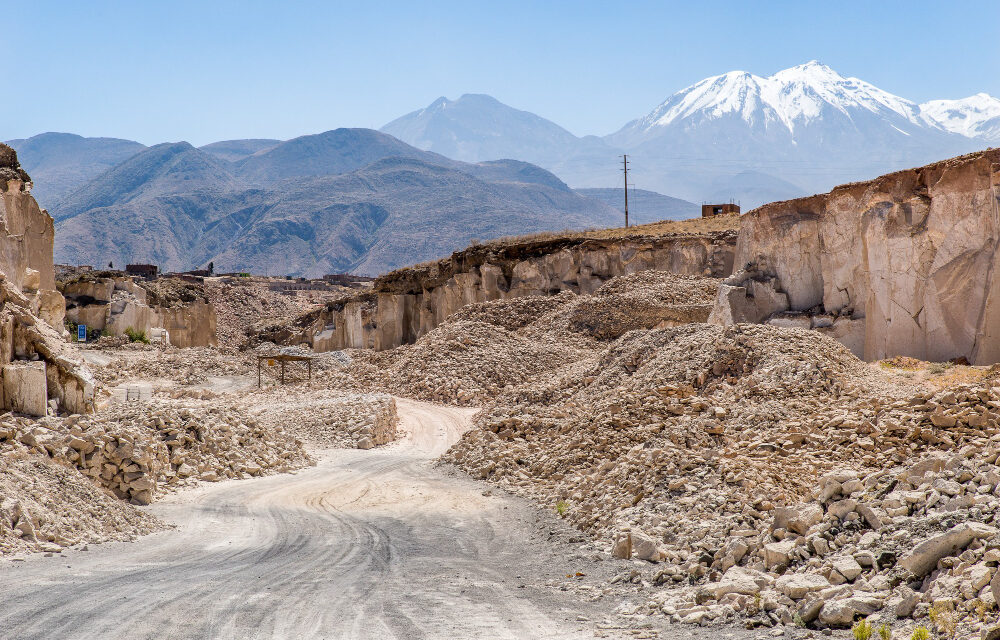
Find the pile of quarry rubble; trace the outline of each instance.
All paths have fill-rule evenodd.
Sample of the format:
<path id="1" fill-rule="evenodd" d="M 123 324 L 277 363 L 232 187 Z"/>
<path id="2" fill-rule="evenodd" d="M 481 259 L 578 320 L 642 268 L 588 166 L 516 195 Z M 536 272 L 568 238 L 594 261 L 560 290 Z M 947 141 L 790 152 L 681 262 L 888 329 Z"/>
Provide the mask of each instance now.
<path id="1" fill-rule="evenodd" d="M 319 389 L 314 386 L 292 386 L 274 388 L 245 395 L 241 400 L 248 410 L 260 423 L 280 428 L 311 446 L 323 448 L 352 448 L 369 449 L 396 440 L 398 420 L 395 399 L 388 394 L 365 394 L 338 392 Z"/>
<path id="2" fill-rule="evenodd" d="M 250 354 L 234 354 L 210 347 L 199 347 L 182 349 L 137 343 L 120 344 L 120 339 L 109 339 L 105 347 L 113 357 L 107 365 L 91 367 L 97 381 L 110 387 L 135 379 L 172 381 L 179 384 L 192 385 L 204 383 L 213 377 L 219 377 L 256 374 L 256 363 Z"/>
<path id="3" fill-rule="evenodd" d="M 5 446 L 0 456 L 0 556 L 25 552 L 58 552 L 64 547 L 102 541 L 128 541 L 159 529 L 162 525 L 155 519 L 109 493 L 63 462 L 45 456 L 13 451 Z"/>
<path id="4" fill-rule="evenodd" d="M 311 291 L 306 295 L 289 295 L 269 290 L 265 283 L 248 280 L 244 282 L 229 283 L 210 279 L 205 285 L 206 296 L 213 303 L 217 316 L 217 334 L 219 347 L 230 349 L 242 348 L 247 342 L 249 333 L 263 325 L 286 322 L 306 311 L 318 308 L 321 302 L 337 295 L 344 295 L 339 288 L 331 292 Z"/>
<path id="5" fill-rule="evenodd" d="M 666 275 L 637 274 L 612 281 L 591 297 L 571 294 L 471 304 L 412 345 L 380 353 L 355 352 L 348 373 L 359 387 L 391 389 L 417 398 L 483 406 L 475 425 L 443 458 L 475 476 L 550 506 L 606 544 L 611 554 L 650 566 L 647 612 L 701 625 L 740 622 L 749 626 L 850 627 L 858 618 L 974 633 L 994 618 L 1000 587 L 1000 467 L 1000 388 L 973 384 L 933 392 L 915 381 L 890 380 L 882 371 L 857 359 L 841 344 L 816 332 L 762 325 L 721 326 L 682 322 L 675 306 L 698 307 L 713 291 L 660 298 L 661 312 L 644 292 L 658 279 L 675 287 L 698 288 L 699 282 Z M 613 331 L 618 312 L 641 321 Z M 644 297 L 644 313 L 628 313 Z"/>
<path id="6" fill-rule="evenodd" d="M 213 481 L 225 478 L 241 478 L 288 470 L 308 464 L 310 460 L 297 440 L 277 427 L 263 427 L 238 407 L 219 402 L 178 401 L 158 399 L 150 403 L 113 403 L 91 415 L 52 416 L 34 420 L 18 417 L 9 417 L 0 422 L 0 444 L 6 451 L 39 454 L 74 467 L 119 498 L 138 504 L 147 504 L 162 491 L 198 479 Z"/>
<path id="7" fill-rule="evenodd" d="M 716 289 L 715 280 L 647 271 L 613 279 L 592 296 L 563 292 L 553 297 L 526 297 L 468 305 L 450 317 L 448 321 L 414 343 L 383 352 L 354 351 L 350 385 L 360 382 L 362 388 L 375 387 L 421 399 L 476 407 L 494 398 L 504 390 L 586 358 L 608 338 L 636 328 L 652 328 L 680 323 L 682 318 L 707 319 Z"/>
<path id="8" fill-rule="evenodd" d="M 127 503 L 145 505 L 166 492 L 196 482 L 260 476 L 299 468 L 312 463 L 300 441 L 274 424 L 262 425 L 234 401 L 204 401 L 157 399 L 150 403 L 112 404 L 90 415 L 51 416 L 35 419 L 9 415 L 0 420 L 0 459 L 34 465 L 36 469 L 57 469 L 70 494 L 63 494 L 58 485 L 40 488 L 34 507 L 23 504 L 18 516 L 8 507 L 0 520 L 0 549 L 24 548 L 47 550 L 43 543 L 67 544 L 131 537 L 150 530 L 151 520 L 132 510 Z M 67 512 L 75 492 L 93 500 L 81 513 L 60 519 L 44 515 L 45 509 Z M 12 491 L 9 495 L 20 496 L 24 493 Z M 23 519 L 32 526 L 17 524 Z"/>

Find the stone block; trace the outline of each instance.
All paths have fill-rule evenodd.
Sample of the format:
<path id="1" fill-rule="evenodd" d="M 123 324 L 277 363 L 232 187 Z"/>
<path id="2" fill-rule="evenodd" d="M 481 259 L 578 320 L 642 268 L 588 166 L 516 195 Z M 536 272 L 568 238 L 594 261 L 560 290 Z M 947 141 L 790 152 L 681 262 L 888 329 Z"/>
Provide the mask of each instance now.
<path id="1" fill-rule="evenodd" d="M 33 416 L 42 416 L 46 415 L 48 397 L 47 392 L 46 365 L 44 361 L 15 361 L 3 366 L 2 370 L 3 404 L 4 408 L 18 413 L 22 413 Z"/>

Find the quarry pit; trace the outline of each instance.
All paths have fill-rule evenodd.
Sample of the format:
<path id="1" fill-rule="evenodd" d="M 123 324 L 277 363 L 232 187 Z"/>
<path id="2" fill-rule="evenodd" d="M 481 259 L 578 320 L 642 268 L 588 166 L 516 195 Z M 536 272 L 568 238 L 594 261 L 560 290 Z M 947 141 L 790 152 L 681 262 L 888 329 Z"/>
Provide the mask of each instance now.
<path id="1" fill-rule="evenodd" d="M 523 637 L 751 637 L 845 632 L 861 617 L 905 634 L 927 625 L 977 638 L 994 628 L 1000 590 L 1000 382 L 994 266 L 1000 241 L 1000 150 L 991 150 L 840 187 L 824 195 L 770 204 L 740 216 L 494 241 L 366 282 L 312 287 L 230 274 L 156 280 L 106 272 L 58 274 L 52 262 L 52 222 L 30 195 L 30 179 L 13 160 L 2 177 L 0 352 L 3 392 L 0 437 L 0 593 L 7 604 L 0 625 L 18 637 L 155 635 L 167 625 L 182 636 Z M 257 383 L 257 362 L 278 353 L 312 357 L 313 378 Z M 67 330 L 81 324 L 105 333 L 79 344 Z M 131 339 L 163 329 L 165 340 Z"/>

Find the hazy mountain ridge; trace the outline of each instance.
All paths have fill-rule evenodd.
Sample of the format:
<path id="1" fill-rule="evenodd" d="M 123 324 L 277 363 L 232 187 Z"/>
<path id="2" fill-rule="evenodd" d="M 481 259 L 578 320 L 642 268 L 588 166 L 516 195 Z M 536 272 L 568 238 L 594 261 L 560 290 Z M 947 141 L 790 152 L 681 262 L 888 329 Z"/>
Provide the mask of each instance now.
<path id="1" fill-rule="evenodd" d="M 6 142 L 17 151 L 23 167 L 31 176 L 34 183 L 33 194 L 43 207 L 52 208 L 65 196 L 126 159 L 145 149 L 145 145 L 129 140 L 113 138 L 86 138 L 74 134 L 49 132 L 23 139 L 11 140 Z"/>
<path id="2" fill-rule="evenodd" d="M 272 184 L 288 178 L 338 174 L 355 170 L 386 157 L 402 157 L 419 159 L 447 166 L 458 166 L 455 161 L 439 155 L 417 149 L 391 136 L 370 129 L 340 128 L 322 133 L 302 136 L 281 143 L 269 149 L 252 155 L 237 163 L 235 173 L 247 180 L 263 184 Z"/>
<path id="3" fill-rule="evenodd" d="M 255 154 L 268 150 L 280 144 L 282 140 L 270 139 L 239 139 L 233 140 L 220 141 L 201 146 L 199 149 L 208 153 L 219 159 L 235 163 Z"/>
<path id="4" fill-rule="evenodd" d="M 1000 102 L 984 94 L 960 101 L 935 101 L 919 105 L 859 79 L 842 75 L 815 60 L 764 77 L 738 70 L 704 79 L 671 95 L 652 111 L 604 137 L 576 137 L 554 123 L 483 96 L 466 95 L 453 102 L 443 98 L 387 124 L 382 129 L 418 147 L 469 160 L 484 160 L 507 157 L 529 160 L 552 171 L 574 188 L 620 186 L 619 155 L 628 152 L 633 162 L 630 183 L 694 202 L 718 198 L 719 193 L 728 193 L 749 207 L 794 194 L 824 191 L 837 184 L 914 166 L 984 147 L 1000 133 L 1000 121 L 992 119 Z M 746 180 L 725 181 L 750 172 L 763 178 L 748 191 Z"/>
<path id="5" fill-rule="evenodd" d="M 368 130 L 339 130 L 277 145 L 233 164 L 186 143 L 167 143 L 148 148 L 91 181 L 66 198 L 53 212 L 57 220 L 56 261 L 100 265 L 109 263 L 152 262 L 167 270 L 187 270 L 213 261 L 218 269 L 314 276 L 350 270 L 373 274 L 447 254 L 477 239 L 537 231 L 612 225 L 617 221 L 614 209 L 575 193 L 550 172 L 523 162 L 509 160 L 468 165 L 410 147 L 387 135 Z"/>
<path id="6" fill-rule="evenodd" d="M 152 195 L 159 197 L 200 192 L 223 193 L 246 189 L 249 185 L 233 175 L 226 163 L 184 142 L 164 143 L 150 147 L 113 168 L 64 198 L 50 212 L 57 221 L 97 208 L 125 204 L 133 200 L 146 198 Z"/>
<path id="7" fill-rule="evenodd" d="M 453 101 L 441 97 L 426 108 L 405 115 L 385 125 L 381 130 L 417 148 L 432 151 L 454 159 L 469 162 L 503 159 L 516 159 L 534 163 L 555 162 L 569 152 L 575 154 L 594 149 L 606 150 L 607 145 L 597 137 L 579 138 L 553 122 L 529 112 L 512 108 L 487 95 L 466 94 Z"/>

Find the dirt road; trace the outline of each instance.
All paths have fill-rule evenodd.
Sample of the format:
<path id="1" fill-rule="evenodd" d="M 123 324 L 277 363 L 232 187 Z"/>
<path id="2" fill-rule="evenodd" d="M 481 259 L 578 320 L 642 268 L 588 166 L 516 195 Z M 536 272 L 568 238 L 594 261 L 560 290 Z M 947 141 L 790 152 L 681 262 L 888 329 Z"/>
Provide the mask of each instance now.
<path id="1" fill-rule="evenodd" d="M 574 570 L 565 549 L 555 549 L 538 535 L 537 513 L 519 500 L 485 493 L 483 485 L 436 468 L 430 462 L 468 427 L 469 410 L 399 400 L 404 440 L 374 451 L 324 451 L 318 466 L 290 475 L 206 485 L 165 499 L 149 510 L 177 527 L 131 544 L 106 544 L 53 557 L 0 565 L 0 638 L 449 638 L 577 638 L 609 633 L 596 627 L 616 603 L 605 599 L 591 603 L 543 584 Z"/>

